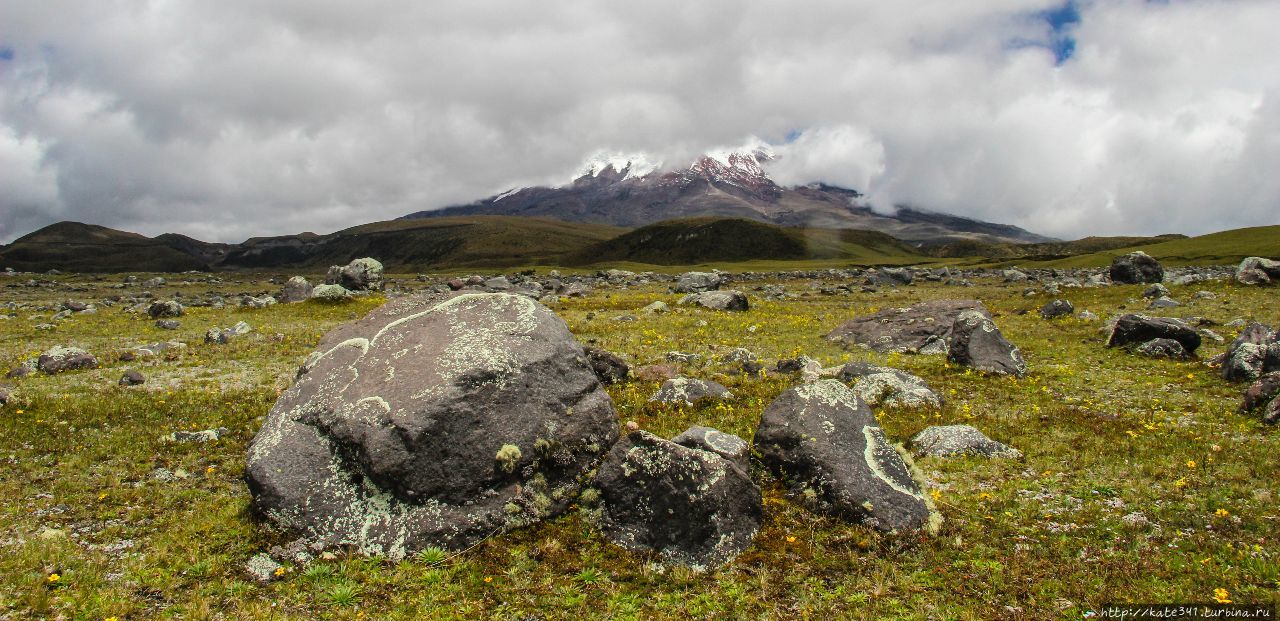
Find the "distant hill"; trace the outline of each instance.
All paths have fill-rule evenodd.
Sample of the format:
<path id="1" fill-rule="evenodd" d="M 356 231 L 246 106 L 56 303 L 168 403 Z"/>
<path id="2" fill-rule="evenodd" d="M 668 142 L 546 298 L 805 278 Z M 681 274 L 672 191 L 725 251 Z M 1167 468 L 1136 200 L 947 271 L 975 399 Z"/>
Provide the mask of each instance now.
<path id="1" fill-rule="evenodd" d="M 138 234 L 116 230 L 101 226 L 76 222 L 60 222 L 26 235 L 6 246 L 0 247 L 0 267 L 9 267 L 24 271 L 44 271 L 55 268 L 63 271 L 76 272 L 184 271 L 209 269 L 212 264 L 201 256 L 187 251 L 170 243 L 180 241 L 181 236 L 173 236 L 169 239 L 151 238 Z"/>
<path id="2" fill-rule="evenodd" d="M 219 266 L 226 268 L 318 267 L 348 262 L 352 259 L 367 256 L 376 258 L 389 268 L 434 268 L 450 266 L 500 267 L 551 263 L 590 244 L 617 236 L 626 230 L 604 225 L 560 222 L 554 220 L 495 216 L 471 216 L 423 220 L 393 220 L 362 225 L 327 235 L 308 234 L 250 239 L 229 252 Z"/>
<path id="3" fill-rule="evenodd" d="M 537 217 L 629 227 L 639 227 L 671 220 L 704 217 L 747 219 L 788 227 L 876 230 L 906 241 L 933 244 L 962 240 L 975 240 L 993 243 L 1027 243 L 1053 241 L 1015 226 L 980 221 L 901 205 L 892 214 L 874 210 L 856 190 L 819 183 L 792 187 L 780 186 L 770 178 L 765 166 L 775 158 L 766 145 L 743 150 L 705 155 L 686 167 L 664 170 L 649 163 L 625 159 L 592 161 L 579 177 L 564 186 L 518 188 L 467 204 L 408 214 L 405 219 L 431 218 L 481 214 Z"/>
<path id="4" fill-rule="evenodd" d="M 1187 238 L 1187 236 L 1178 234 L 1168 234 L 1152 237 L 1131 236 L 1127 237 L 1087 237 L 1078 240 L 1023 244 L 993 243 L 972 240 L 956 241 L 937 245 L 920 247 L 920 253 L 930 257 L 947 258 L 969 258 L 1050 260 L 1084 254 Z"/>
<path id="5" fill-rule="evenodd" d="M 1280 257 L 1280 225 L 1242 228 L 1191 237 L 1184 237 L 1147 243 L 1041 262 L 1040 265 L 1055 267 L 1091 267 L 1109 265 L 1113 257 L 1137 250 L 1141 250 L 1163 262 L 1175 265 L 1195 265 L 1236 264 L 1248 256 Z"/>
<path id="6" fill-rule="evenodd" d="M 912 247 L 888 235 L 873 231 L 784 227 L 746 219 L 704 217 L 666 221 L 642 227 L 608 240 L 595 243 L 565 258 L 566 264 L 573 265 L 616 262 L 643 263 L 658 265 L 684 265 L 769 260 L 844 259 L 870 263 L 895 262 L 921 258 Z"/>

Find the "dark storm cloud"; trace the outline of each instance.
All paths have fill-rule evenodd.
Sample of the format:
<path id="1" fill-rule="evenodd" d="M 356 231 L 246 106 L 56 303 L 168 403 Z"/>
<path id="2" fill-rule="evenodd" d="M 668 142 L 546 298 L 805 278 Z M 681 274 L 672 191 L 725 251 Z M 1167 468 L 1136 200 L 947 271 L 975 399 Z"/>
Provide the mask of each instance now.
<path id="1" fill-rule="evenodd" d="M 174 230 L 212 241 L 337 228 L 473 199 L 520 185 L 564 182 L 595 152 L 642 153 L 671 165 L 709 149 L 764 139 L 781 155 L 772 172 L 785 182 L 827 181 L 863 189 L 880 206 L 905 203 L 1014 224 L 1052 235 L 1194 232 L 1275 222 L 1280 206 L 1280 61 L 1272 50 L 1270 24 L 1280 23 L 1280 4 L 1262 1 L 1173 3 L 998 1 L 743 3 L 721 1 L 621 3 L 575 1 L 432 3 L 400 2 L 71 2 L 18 0 L 0 8 L 0 241 L 60 219 L 82 220 L 152 234 Z"/>

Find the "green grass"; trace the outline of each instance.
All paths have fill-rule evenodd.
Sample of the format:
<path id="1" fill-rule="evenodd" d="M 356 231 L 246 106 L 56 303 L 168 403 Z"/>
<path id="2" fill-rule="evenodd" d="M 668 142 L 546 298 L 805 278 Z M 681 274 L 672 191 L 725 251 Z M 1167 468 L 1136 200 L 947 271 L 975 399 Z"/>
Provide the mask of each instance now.
<path id="1" fill-rule="evenodd" d="M 781 283 L 799 298 L 777 302 L 754 298 L 751 312 L 735 314 L 677 307 L 663 285 L 604 291 L 555 307 L 576 335 L 642 364 L 658 362 L 672 349 L 711 357 L 745 346 L 767 361 L 804 352 L 828 365 L 863 359 L 896 366 L 925 377 L 948 401 L 941 410 L 887 410 L 877 413 L 888 436 L 902 442 L 930 424 L 968 423 L 1024 452 L 1025 461 L 923 458 L 917 462 L 946 521 L 938 535 L 893 537 L 812 514 L 788 500 L 779 485 L 757 471 L 765 496 L 765 522 L 752 547 L 728 567 L 709 575 L 661 566 L 608 544 L 577 510 L 537 526 L 496 537 L 462 554 L 429 550 L 400 562 L 338 554 L 285 572 L 281 579 L 261 586 L 242 571 L 250 556 L 291 539 L 253 518 L 242 479 L 246 446 L 295 369 L 325 331 L 374 307 L 378 299 L 337 306 L 281 305 L 259 310 L 191 309 L 178 332 L 156 330 L 149 320 L 109 308 L 68 320 L 52 333 L 33 330 L 52 312 L 24 309 L 0 325 L 0 365 L 6 369 L 53 344 L 80 345 L 100 356 L 103 369 L 12 381 L 17 398 L 0 412 L 0 618 L 238 619 L 653 618 L 1079 619 L 1083 611 L 1104 602 L 1208 601 L 1222 587 L 1238 602 L 1278 602 L 1280 474 L 1275 430 L 1234 412 L 1241 391 L 1198 362 L 1149 361 L 1103 347 L 1100 322 L 1042 321 L 1034 312 L 1047 297 L 1023 297 L 1021 287 L 981 278 L 972 289 L 931 284 L 845 296 L 818 296 L 804 280 Z M 848 317 L 937 297 L 977 297 L 993 311 L 1004 334 L 1023 349 L 1032 373 L 1021 381 L 969 373 L 937 357 L 845 352 L 821 336 Z M 747 378 L 713 361 L 686 372 L 726 383 L 737 398 L 693 407 L 650 404 L 657 383 L 637 381 L 609 387 L 621 418 L 667 438 L 697 423 L 751 438 L 763 408 L 794 380 L 784 377 Z M 1280 289 L 1242 288 L 1223 282 L 1172 288 L 1186 305 L 1170 315 L 1201 315 L 1222 323 L 1238 317 L 1280 325 Z M 1141 307 L 1139 286 L 1065 290 L 1064 297 L 1105 317 Z M 5 289 L 7 298 L 39 306 L 70 298 L 92 300 L 120 292 L 84 278 L 58 277 L 88 290 Z M 127 345 L 174 338 L 188 342 L 187 349 L 152 360 L 123 364 L 113 355 Z M 244 319 L 256 332 L 224 347 L 202 344 L 203 330 Z M 163 433 L 227 426 L 231 435 L 209 444 L 165 444 Z M 237 284 L 176 284 L 157 294 L 231 289 L 258 292 L 273 288 L 250 274 Z M 612 320 L 657 299 L 671 304 L 674 312 L 623 323 Z M 145 386 L 121 389 L 114 382 L 130 366 L 149 376 Z M 170 482 L 153 478 L 157 467 L 189 474 Z M 1129 525 L 1121 518 L 1142 512 L 1151 525 Z M 1206 359 L 1225 347 L 1209 341 L 1200 353 Z M 1191 300 L 1200 288 L 1219 294 L 1215 300 Z"/>

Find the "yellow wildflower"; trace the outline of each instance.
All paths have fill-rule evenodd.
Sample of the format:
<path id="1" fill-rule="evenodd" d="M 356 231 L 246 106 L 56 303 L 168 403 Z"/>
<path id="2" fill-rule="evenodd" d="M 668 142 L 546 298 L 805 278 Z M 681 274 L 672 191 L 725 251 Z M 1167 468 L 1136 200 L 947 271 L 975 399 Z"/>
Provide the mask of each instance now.
<path id="1" fill-rule="evenodd" d="M 55 584 L 61 580 L 61 575 L 55 572 L 48 575 L 47 582 L 51 584 Z"/>
<path id="2" fill-rule="evenodd" d="M 1218 517 L 1227 517 L 1230 515 L 1229 511 L 1223 508 L 1216 509 L 1215 515 Z"/>
<path id="3" fill-rule="evenodd" d="M 1229 592 L 1223 588 L 1214 588 L 1214 599 L 1216 603 L 1223 604 L 1232 603 L 1232 601 L 1229 597 Z"/>

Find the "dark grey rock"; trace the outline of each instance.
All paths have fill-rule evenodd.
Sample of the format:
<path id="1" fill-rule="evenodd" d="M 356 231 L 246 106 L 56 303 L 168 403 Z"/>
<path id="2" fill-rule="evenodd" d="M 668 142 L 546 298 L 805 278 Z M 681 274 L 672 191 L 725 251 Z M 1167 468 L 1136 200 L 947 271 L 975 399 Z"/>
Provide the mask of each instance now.
<path id="1" fill-rule="evenodd" d="M 1115 257 L 1110 268 L 1109 275 L 1112 282 L 1120 284 L 1140 284 L 1161 282 L 1164 278 L 1164 270 L 1160 263 L 1155 259 L 1143 252 L 1139 251 Z"/>
<path id="2" fill-rule="evenodd" d="M 648 400 L 652 402 L 671 403 L 684 403 L 691 406 L 701 399 L 727 399 L 732 398 L 732 393 L 724 386 L 714 381 L 702 380 L 684 377 L 678 377 L 664 381 L 659 390 Z"/>
<path id="3" fill-rule="evenodd" d="M 946 426 L 932 426 L 925 429 L 912 438 L 911 445 L 917 456 L 952 457 L 966 455 L 1019 459 L 1023 456 L 1021 452 L 1002 443 L 990 439 L 977 429 L 969 425 L 948 425 Z"/>
<path id="4" fill-rule="evenodd" d="M 734 311 L 744 311 L 749 310 L 749 304 L 747 296 L 740 291 L 728 290 L 715 290 L 687 295 L 679 301 L 680 305 L 694 304 L 715 310 Z"/>
<path id="5" fill-rule="evenodd" d="M 185 310 L 182 304 L 172 300 L 166 300 L 164 301 L 158 301 L 151 303 L 147 310 L 149 316 L 154 319 L 179 317 L 185 314 Z"/>
<path id="6" fill-rule="evenodd" d="M 911 307 L 886 309 L 870 315 L 861 316 L 848 321 L 826 335 L 827 340 L 838 343 L 847 348 L 860 347 L 883 353 L 899 352 L 916 353 L 946 353 L 946 343 L 955 319 L 962 311 L 974 309 L 986 312 L 980 301 L 973 300 L 934 300 L 917 304 Z"/>
<path id="7" fill-rule="evenodd" d="M 526 525 L 562 511 L 575 496 L 585 471 L 595 466 L 617 437 L 619 424 L 612 403 L 565 323 L 546 307 L 523 296 L 484 292 L 396 298 L 364 319 L 337 328 L 326 336 L 297 382 L 280 397 L 249 449 L 246 477 L 257 510 L 279 524 L 327 546 L 350 545 L 360 552 L 398 558 L 429 545 L 461 550 L 499 531 Z"/>
<path id="8" fill-rule="evenodd" d="M 1166 296 L 1152 300 L 1149 304 L 1147 308 L 1152 310 L 1178 307 L 1182 304 L 1173 299 Z"/>
<path id="9" fill-rule="evenodd" d="M 1164 297 L 1170 295 L 1169 289 L 1160 283 L 1156 283 L 1144 290 L 1143 297 L 1152 299 Z"/>
<path id="10" fill-rule="evenodd" d="M 1066 316 L 1070 316 L 1074 311 L 1074 306 L 1070 301 L 1063 299 L 1055 299 L 1045 304 L 1039 311 L 1041 317 L 1045 319 L 1053 319 Z"/>
<path id="11" fill-rule="evenodd" d="M 180 328 L 180 322 L 173 319 L 160 319 L 153 322 L 156 328 L 168 330 L 175 330 Z"/>
<path id="12" fill-rule="evenodd" d="M 784 392 L 766 408 L 754 439 L 755 449 L 765 465 L 782 479 L 796 498 L 820 513 L 867 524 L 884 531 L 936 530 L 938 519 L 914 479 L 905 458 L 885 437 L 869 408 L 848 388 L 838 381 L 827 379 L 793 388 Z"/>
<path id="13" fill-rule="evenodd" d="M 57 346 L 46 351 L 39 356 L 37 368 L 48 375 L 73 370 L 98 368 L 98 359 L 81 348 Z"/>
<path id="14" fill-rule="evenodd" d="M 954 363 L 991 373 L 1021 377 L 1025 376 L 1027 367 L 1019 349 L 1008 341 L 1002 334 L 988 315 L 976 310 L 968 310 L 960 313 L 956 318 L 950 335 L 948 349 L 948 360 Z"/>
<path id="15" fill-rule="evenodd" d="M 1262 420 L 1269 424 L 1274 424 L 1280 421 L 1280 372 L 1272 372 L 1261 376 L 1244 391 L 1240 408 L 1240 413 L 1252 413 L 1262 408 Z"/>
<path id="16" fill-rule="evenodd" d="M 588 346 L 583 348 L 586 356 L 601 383 L 608 385 L 625 381 L 630 377 L 630 367 L 624 360 L 615 354 L 598 348 Z"/>
<path id="17" fill-rule="evenodd" d="M 207 343 L 224 344 L 228 343 L 233 339 L 245 335 L 252 331 L 251 327 L 248 323 L 241 321 L 231 327 L 225 328 L 212 328 L 206 332 L 204 341 Z"/>
<path id="18" fill-rule="evenodd" d="M 715 453 L 737 465 L 744 473 L 749 471 L 750 445 L 744 440 L 738 436 L 720 431 L 713 428 L 695 425 L 673 438 L 672 442 L 687 447 Z"/>
<path id="19" fill-rule="evenodd" d="M 634 431 L 615 444 L 599 470 L 593 485 L 599 490 L 600 511 L 598 525 L 607 539 L 628 550 L 655 552 L 667 561 L 703 570 L 715 569 L 731 561 L 751 544 L 763 518 L 762 499 L 759 489 L 742 469 L 715 452 L 686 447 L 642 431 Z"/>
<path id="20" fill-rule="evenodd" d="M 130 369 L 124 372 L 118 382 L 119 386 L 131 386 L 143 384 L 145 381 L 143 374 L 136 370 Z"/>
<path id="21" fill-rule="evenodd" d="M 1116 321 L 1107 343 L 1108 347 L 1140 345 L 1153 339 L 1166 338 L 1178 341 L 1190 355 L 1201 345 L 1201 337 L 1194 328 L 1177 319 L 1154 317 L 1137 314 L 1128 314 L 1122 316 Z"/>

